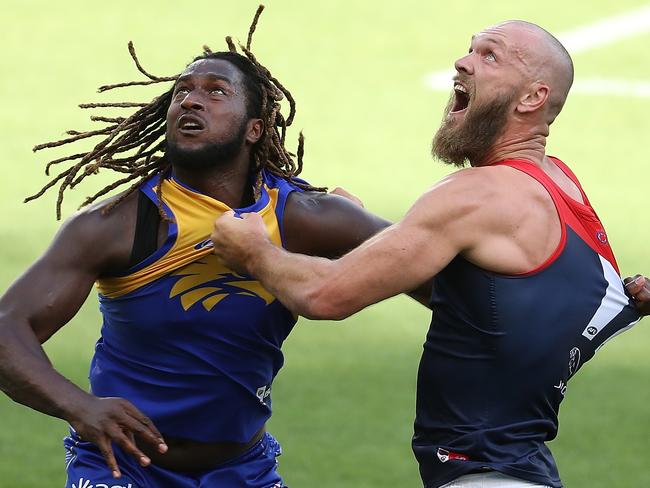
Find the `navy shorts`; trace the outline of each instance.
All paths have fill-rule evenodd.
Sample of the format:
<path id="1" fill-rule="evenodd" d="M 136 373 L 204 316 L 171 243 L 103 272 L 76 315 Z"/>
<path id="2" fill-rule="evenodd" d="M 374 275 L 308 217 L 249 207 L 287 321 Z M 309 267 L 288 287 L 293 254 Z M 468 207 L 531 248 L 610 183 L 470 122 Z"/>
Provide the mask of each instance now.
<path id="1" fill-rule="evenodd" d="M 243 454 L 211 470 L 187 473 L 168 470 L 152 465 L 143 468 L 133 458 L 114 446 L 114 453 L 122 475 L 119 479 L 113 478 L 107 465 L 99 450 L 94 444 L 80 440 L 74 432 L 63 440 L 66 451 L 66 467 L 67 477 L 66 488 L 252 488 L 286 488 L 277 471 L 277 458 L 281 453 L 281 447 L 274 437 L 267 433 L 256 444 Z"/>

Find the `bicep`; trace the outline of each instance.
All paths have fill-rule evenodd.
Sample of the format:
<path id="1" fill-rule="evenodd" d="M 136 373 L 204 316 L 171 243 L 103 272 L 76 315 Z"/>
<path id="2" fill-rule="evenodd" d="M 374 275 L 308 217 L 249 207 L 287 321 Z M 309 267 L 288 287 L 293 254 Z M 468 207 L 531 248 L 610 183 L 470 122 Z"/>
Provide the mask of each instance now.
<path id="1" fill-rule="evenodd" d="M 412 221 L 407 218 L 392 226 L 339 260 L 339 266 L 350 270 L 347 274 L 354 275 L 361 286 L 367 282 L 370 291 L 376 296 L 376 301 L 396 294 L 413 290 L 429 280 L 450 262 L 457 253 L 457 249 L 452 239 L 441 228 L 438 232 L 426 223 Z"/>
<path id="2" fill-rule="evenodd" d="M 7 291 L 0 301 L 0 312 L 11 325 L 27 324 L 30 326 L 42 344 L 72 318 L 82 305 L 88 295 L 96 277 L 91 271 L 78 267 L 69 266 L 64 263 L 53 262 L 52 257 L 46 254 L 27 270 Z"/>
<path id="3" fill-rule="evenodd" d="M 289 231 L 285 230 L 287 250 L 308 255 L 335 258 L 342 256 L 391 225 L 391 222 L 373 214 L 357 204 L 346 199 L 336 196 L 321 194 L 306 200 L 304 193 L 298 202 L 289 201 L 288 210 L 289 218 L 284 222 Z M 416 288 L 407 292 L 412 298 L 427 307 L 431 293 L 431 282 L 427 281 Z"/>
<path id="4" fill-rule="evenodd" d="M 63 226 L 46 252 L 21 276 L 17 279 L 0 300 L 1 328 L 29 326 L 40 341 L 44 342 L 71 319 L 83 304 L 99 274 L 114 262 L 116 257 L 124 252 L 115 231 L 117 230 L 110 220 L 97 215 L 81 215 L 74 217 Z"/>
<path id="5" fill-rule="evenodd" d="M 446 232 L 445 217 L 439 223 L 426 208 L 413 208 L 403 220 L 386 229 L 343 257 L 324 266 L 324 277 L 310 296 L 327 314 L 340 319 L 346 317 L 369 305 L 398 294 L 412 290 L 429 280 L 449 263 L 460 250 L 453 231 Z"/>

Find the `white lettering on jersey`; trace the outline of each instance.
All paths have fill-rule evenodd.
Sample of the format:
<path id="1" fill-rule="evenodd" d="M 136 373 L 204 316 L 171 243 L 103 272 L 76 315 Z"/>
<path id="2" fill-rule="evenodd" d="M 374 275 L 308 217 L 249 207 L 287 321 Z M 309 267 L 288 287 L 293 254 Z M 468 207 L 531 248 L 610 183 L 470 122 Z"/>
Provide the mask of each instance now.
<path id="1" fill-rule="evenodd" d="M 103 483 L 96 484 L 92 484 L 91 480 L 87 480 L 83 478 L 83 477 L 79 479 L 78 484 L 73 483 L 71 488 L 134 488 L 132 484 L 128 482 L 128 485 L 120 485 L 116 484 L 114 485 L 110 485 Z"/>

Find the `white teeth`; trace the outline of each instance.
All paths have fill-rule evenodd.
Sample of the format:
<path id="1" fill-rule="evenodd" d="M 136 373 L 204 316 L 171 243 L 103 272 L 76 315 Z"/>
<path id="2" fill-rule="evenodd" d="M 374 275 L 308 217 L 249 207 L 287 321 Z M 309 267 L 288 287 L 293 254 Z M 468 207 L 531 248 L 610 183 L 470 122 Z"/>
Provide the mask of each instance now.
<path id="1" fill-rule="evenodd" d="M 459 84 L 455 84 L 454 87 L 455 90 L 464 93 L 468 93 L 466 88 Z"/>

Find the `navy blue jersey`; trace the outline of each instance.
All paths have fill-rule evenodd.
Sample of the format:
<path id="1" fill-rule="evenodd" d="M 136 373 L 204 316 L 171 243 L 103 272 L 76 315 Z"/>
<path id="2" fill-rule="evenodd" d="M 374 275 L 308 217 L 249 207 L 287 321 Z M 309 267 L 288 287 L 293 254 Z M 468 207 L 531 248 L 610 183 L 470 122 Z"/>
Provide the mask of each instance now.
<path id="1" fill-rule="evenodd" d="M 571 199 L 540 169 L 530 162 L 509 160 L 499 163 L 523 171 L 537 180 L 546 188 L 555 203 L 562 226 L 561 242 L 551 257 L 537 269 L 518 275 L 502 275 L 482 269 L 458 256 L 434 278 L 431 306 L 434 311 L 418 373 L 417 404 L 413 449 L 426 487 L 438 487 L 470 472 L 489 469 L 536 483 L 557 487 L 562 486 L 553 457 L 545 444 L 557 435 L 559 406 L 567 391 L 567 382 L 605 342 L 637 322 L 639 317 L 623 286 L 605 231 L 583 192 L 584 205 Z M 553 161 L 580 187 L 575 177 L 560 160 Z"/>
<path id="2" fill-rule="evenodd" d="M 229 209 L 225 204 L 187 187 L 172 177 L 160 180 L 156 177 L 144 183 L 140 190 L 158 205 L 156 186 L 161 183 L 164 209 L 174 221 L 170 223 L 166 242 L 153 254 L 120 276 L 104 277 L 98 281 L 103 327 L 90 368 L 90 382 L 93 393 L 99 396 L 119 396 L 129 400 L 151 419 L 163 435 L 205 442 L 248 442 L 271 415 L 271 383 L 283 363 L 281 345 L 294 326 L 296 317 L 250 276 L 240 275 L 224 267 L 212 252 L 210 237 L 214 219 Z M 264 220 L 270 239 L 278 246 L 282 245 L 282 218 L 287 197 L 297 187 L 264 171 L 261 197 L 251 206 L 236 212 L 257 212 Z"/>

